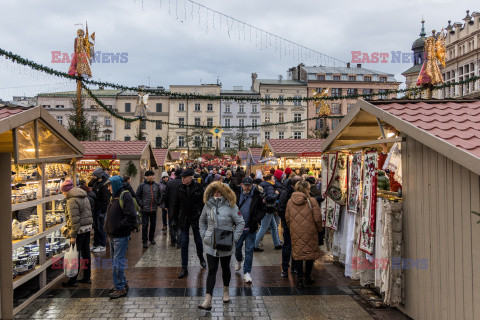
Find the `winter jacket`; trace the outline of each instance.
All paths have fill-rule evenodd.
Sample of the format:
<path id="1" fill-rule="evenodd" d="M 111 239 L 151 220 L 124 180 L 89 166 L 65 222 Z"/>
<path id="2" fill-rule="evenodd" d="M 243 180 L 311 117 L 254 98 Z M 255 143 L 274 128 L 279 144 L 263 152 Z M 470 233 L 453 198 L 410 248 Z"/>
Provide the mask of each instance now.
<path id="1" fill-rule="evenodd" d="M 173 212 L 173 205 L 176 199 L 178 188 L 182 183 L 182 179 L 180 177 L 176 177 L 176 178 L 166 183 L 166 190 L 164 195 L 166 208 L 168 208 L 169 212 Z"/>
<path id="2" fill-rule="evenodd" d="M 252 200 L 249 212 L 249 223 L 244 227 L 248 227 L 250 232 L 253 233 L 258 230 L 258 226 L 261 222 L 261 220 L 265 217 L 266 211 L 266 207 L 261 196 L 263 188 L 259 186 L 257 187 L 252 187 L 251 193 L 253 191 Z M 235 186 L 231 189 L 235 192 L 237 200 L 237 206 L 240 206 L 240 196 L 243 191 L 242 186 Z"/>
<path id="3" fill-rule="evenodd" d="M 124 181 L 122 184 L 122 188 L 125 190 L 129 191 L 132 196 L 132 198 L 136 199 L 136 194 L 132 187 L 130 183 Z"/>
<path id="4" fill-rule="evenodd" d="M 129 192 L 125 192 L 122 197 L 123 197 L 123 209 L 121 208 L 119 200 L 120 195 L 124 189 L 120 188 L 115 195 L 111 200 L 108 205 L 106 213 L 106 218 L 104 228 L 105 233 L 109 236 L 113 238 L 120 238 L 130 236 L 131 232 L 135 227 L 136 223 L 136 213 L 133 198 Z"/>
<path id="5" fill-rule="evenodd" d="M 301 192 L 294 192 L 288 202 L 285 215 L 285 219 L 288 227 L 289 227 L 292 244 L 292 255 L 294 260 L 317 260 L 321 252 L 318 245 L 318 234 L 322 229 L 322 220 L 320 208 L 317 202 L 314 198 L 310 197 Z"/>
<path id="6" fill-rule="evenodd" d="M 87 186 L 85 186 L 87 185 L 78 187 L 87 192 L 87 197 L 89 201 L 91 209 L 92 214 L 92 216 L 95 211 L 95 202 L 96 196 L 94 192 Z"/>
<path id="7" fill-rule="evenodd" d="M 96 196 L 95 203 L 95 209 L 97 212 L 99 211 L 104 214 L 105 213 L 111 196 L 110 192 L 105 184 L 107 180 L 108 179 L 104 176 L 101 177 L 103 178 L 99 181 L 97 180 L 93 182 L 92 189 Z"/>
<path id="8" fill-rule="evenodd" d="M 167 184 L 168 182 L 166 183 L 161 180 L 158 184 L 160 190 L 161 196 L 162 194 L 161 200 L 162 198 L 160 205 L 161 209 L 166 208 L 166 194 Z"/>
<path id="9" fill-rule="evenodd" d="M 267 181 L 262 181 L 259 186 L 263 188 L 263 191 L 265 195 L 265 199 L 267 203 L 274 203 L 278 198 L 279 196 L 280 195 L 275 192 L 275 185 Z"/>
<path id="10" fill-rule="evenodd" d="M 293 187 L 291 186 L 290 179 L 286 179 L 288 180 L 285 180 L 283 185 L 283 189 L 280 193 L 279 198 L 277 205 L 277 213 L 282 220 L 282 223 L 285 223 L 285 213 L 287 205 L 288 202 L 290 198 L 294 191 Z"/>
<path id="11" fill-rule="evenodd" d="M 77 187 L 75 187 L 68 192 L 66 196 L 66 208 L 65 212 L 66 222 L 66 227 L 64 228 L 62 233 L 68 238 L 77 238 L 78 234 L 90 231 L 93 223 L 91 207 L 90 202 L 87 197 L 87 193 L 83 190 Z"/>
<path id="12" fill-rule="evenodd" d="M 226 185 L 222 183 L 213 182 L 207 187 L 204 196 L 204 201 L 205 205 L 203 208 L 199 223 L 200 233 L 204 243 L 204 249 L 207 254 L 219 257 L 229 256 L 235 253 L 235 245 L 242 235 L 245 224 L 244 220 L 236 204 L 236 197 L 233 191 Z M 233 239 L 231 251 L 218 251 L 213 248 L 214 242 L 214 229 L 216 228 L 233 231 Z M 212 195 L 217 188 L 224 196 L 218 199 L 217 199 Z"/>
<path id="13" fill-rule="evenodd" d="M 158 184 L 153 181 L 149 182 L 145 180 L 138 188 L 136 193 L 138 205 L 142 208 L 142 212 L 156 212 L 158 208 L 162 201 L 162 193 L 160 192 L 160 188 Z"/>
<path id="14" fill-rule="evenodd" d="M 193 228 L 198 228 L 200 216 L 202 212 L 204 204 L 203 201 L 203 187 L 193 180 L 189 186 L 182 184 L 179 185 L 176 190 L 176 197 L 173 203 L 172 218 L 176 226 L 181 229 L 188 228 L 189 224 Z"/>

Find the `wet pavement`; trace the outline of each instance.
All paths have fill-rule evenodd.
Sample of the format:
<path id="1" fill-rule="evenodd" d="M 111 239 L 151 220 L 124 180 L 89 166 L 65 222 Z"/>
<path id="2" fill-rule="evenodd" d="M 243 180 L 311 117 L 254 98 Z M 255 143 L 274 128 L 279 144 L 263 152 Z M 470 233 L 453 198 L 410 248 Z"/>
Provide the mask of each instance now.
<path id="1" fill-rule="evenodd" d="M 221 270 L 217 275 L 217 285 L 214 292 L 213 307 L 211 312 L 201 311 L 196 308 L 204 296 L 207 270 L 200 267 L 192 236 L 190 241 L 189 260 L 189 276 L 184 279 L 177 279 L 180 269 L 180 249 L 171 246 L 166 232 L 161 230 L 161 218 L 157 230 L 156 245 L 152 245 L 147 249 L 142 248 L 141 233 L 133 233 L 127 253 L 128 265 L 126 275 L 130 288 L 127 297 L 114 300 L 108 299 L 108 291 L 113 285 L 108 251 L 94 256 L 91 285 L 81 284 L 76 288 L 66 289 L 59 284 L 44 294 L 17 315 L 15 319 L 82 319 L 86 320 L 101 319 L 280 319 L 409 319 L 399 311 L 389 308 L 375 308 L 356 293 L 361 288 L 358 282 L 343 276 L 344 270 L 324 254 L 315 263 L 312 274 L 315 284 L 300 290 L 295 287 L 295 276 L 291 273 L 288 279 L 280 278 L 281 251 L 274 250 L 271 237 L 268 233 L 263 240 L 264 252 L 255 253 L 252 271 L 253 284 L 246 284 L 243 280 L 243 271 L 235 272 L 233 266 L 236 259 L 232 258 L 232 278 L 230 286 L 231 302 L 227 304 L 222 303 L 222 291 Z"/>

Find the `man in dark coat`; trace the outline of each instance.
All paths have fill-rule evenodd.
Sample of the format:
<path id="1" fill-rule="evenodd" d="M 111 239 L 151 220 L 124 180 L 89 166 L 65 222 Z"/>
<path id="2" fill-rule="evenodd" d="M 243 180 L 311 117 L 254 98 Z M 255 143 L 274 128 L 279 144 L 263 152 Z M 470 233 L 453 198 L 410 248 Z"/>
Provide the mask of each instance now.
<path id="1" fill-rule="evenodd" d="M 288 277 L 289 262 L 290 262 L 292 248 L 291 243 L 290 231 L 287 225 L 285 217 L 285 213 L 288 202 L 294 192 L 294 188 L 297 183 L 303 179 L 299 176 L 295 176 L 285 181 L 278 202 L 277 213 L 281 219 L 282 227 L 283 227 L 284 241 L 282 251 L 282 271 L 281 275 L 284 279 Z M 294 272 L 295 263 L 292 258 L 292 272 Z"/>
<path id="2" fill-rule="evenodd" d="M 177 192 L 175 200 L 173 204 L 173 217 L 174 224 L 178 227 L 181 247 L 182 270 L 178 278 L 185 278 L 188 274 L 188 257 L 189 235 L 190 226 L 193 232 L 198 257 L 199 257 L 201 266 L 206 269 L 206 262 L 203 256 L 203 245 L 199 228 L 199 220 L 204 206 L 203 199 L 203 193 L 204 191 L 202 185 L 192 179 L 194 174 L 193 170 L 187 169 L 181 173 L 182 184 L 177 187 Z"/>
<path id="3" fill-rule="evenodd" d="M 145 180 L 138 188 L 136 194 L 138 203 L 141 208 L 142 216 L 142 236 L 143 248 L 148 248 L 148 243 L 148 239 L 152 245 L 156 245 L 155 239 L 155 235 L 157 216 L 157 210 L 162 201 L 162 194 L 159 185 L 154 180 L 155 177 L 154 172 L 149 170 L 145 174 Z M 150 228 L 148 232 L 149 221 L 150 223 Z"/>
<path id="4" fill-rule="evenodd" d="M 106 252 L 106 235 L 104 231 L 105 216 L 107 208 L 111 195 L 106 185 L 105 184 L 108 179 L 105 174 L 101 168 L 97 168 L 92 174 L 94 177 L 90 183 L 92 190 L 96 195 L 95 202 L 95 212 L 92 212 L 93 216 L 94 241 L 92 251 L 95 253 L 102 252 Z"/>
<path id="5" fill-rule="evenodd" d="M 236 271 L 240 270 L 243 259 L 242 248 L 245 241 L 244 281 L 251 284 L 252 280 L 250 275 L 252 267 L 253 257 L 256 235 L 259 223 L 261 222 L 266 213 L 266 207 L 261 196 L 261 187 L 253 187 L 253 180 L 249 177 L 244 178 L 240 187 L 233 183 L 231 187 L 236 194 L 237 204 L 245 222 L 245 227 L 241 236 L 236 245 L 236 250 L 235 254 L 237 262 L 235 266 Z"/>
<path id="6" fill-rule="evenodd" d="M 168 210 L 169 215 L 171 220 L 173 220 L 173 205 L 175 202 L 177 194 L 177 188 L 182 184 L 182 180 L 180 176 L 182 172 L 182 169 L 177 169 L 174 173 L 176 178 L 166 183 L 165 198 L 165 206 Z M 180 244 L 177 240 L 178 229 L 173 223 L 170 229 L 170 233 L 171 245 L 173 248 L 177 243 L 177 249 L 180 249 Z"/>

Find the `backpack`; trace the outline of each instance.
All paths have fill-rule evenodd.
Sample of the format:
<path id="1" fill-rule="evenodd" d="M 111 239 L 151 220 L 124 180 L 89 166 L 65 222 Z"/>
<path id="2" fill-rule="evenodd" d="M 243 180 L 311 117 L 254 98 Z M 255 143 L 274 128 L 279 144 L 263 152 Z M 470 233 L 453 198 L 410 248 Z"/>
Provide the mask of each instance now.
<path id="1" fill-rule="evenodd" d="M 266 198 L 267 196 L 266 192 L 266 188 L 263 188 L 263 190 L 260 194 L 261 198 L 267 209 L 267 212 L 270 213 L 274 212 L 276 207 L 276 202 L 267 202 Z"/>
<path id="2" fill-rule="evenodd" d="M 133 196 L 132 198 L 134 202 L 134 203 L 136 214 L 136 221 L 135 230 L 136 228 L 137 232 L 142 224 L 142 220 L 141 209 L 137 202 L 137 201 Z M 120 195 L 119 200 L 119 204 L 123 211 L 124 208 L 124 206 L 123 197 L 124 193 L 129 192 L 128 190 L 123 190 Z"/>

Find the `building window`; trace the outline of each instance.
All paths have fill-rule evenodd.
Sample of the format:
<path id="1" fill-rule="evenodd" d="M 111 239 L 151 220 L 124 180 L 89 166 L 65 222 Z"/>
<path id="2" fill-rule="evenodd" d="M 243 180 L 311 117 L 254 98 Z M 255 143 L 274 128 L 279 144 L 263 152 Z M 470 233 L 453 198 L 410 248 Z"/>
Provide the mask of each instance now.
<path id="1" fill-rule="evenodd" d="M 225 127 L 228 128 L 230 127 L 230 119 L 225 119 Z"/>
<path id="2" fill-rule="evenodd" d="M 270 94 L 265 94 L 264 98 L 267 100 L 265 100 L 265 104 L 266 106 L 270 105 L 270 99 L 269 101 L 270 97 Z"/>
<path id="3" fill-rule="evenodd" d="M 162 146 L 162 137 L 156 137 L 155 143 L 156 147 L 157 148 L 161 148 Z"/>
<path id="4" fill-rule="evenodd" d="M 231 147 L 230 140 L 230 138 L 226 137 L 224 143 L 225 148 L 227 148 L 227 149 Z"/>
<path id="5" fill-rule="evenodd" d="M 265 122 L 268 123 L 271 121 L 271 114 L 269 113 L 265 113 Z"/>
<path id="6" fill-rule="evenodd" d="M 278 139 L 285 139 L 285 132 L 279 132 L 278 135 Z"/>
<path id="7" fill-rule="evenodd" d="M 63 125 L 63 116 L 56 116 L 56 120 L 62 125 Z"/>
<path id="8" fill-rule="evenodd" d="M 105 107 L 112 110 L 113 109 L 112 105 L 106 105 Z"/>
<path id="9" fill-rule="evenodd" d="M 179 136 L 178 139 L 178 147 L 185 147 L 185 137 L 183 136 Z"/>
<path id="10" fill-rule="evenodd" d="M 194 140 L 193 143 L 194 141 L 194 146 L 195 148 L 199 148 L 201 144 L 200 141 L 200 137 L 198 136 L 194 136 Z"/>
<path id="11" fill-rule="evenodd" d="M 212 127 L 213 125 L 213 118 L 207 118 L 207 125 L 208 127 Z"/>
<path id="12" fill-rule="evenodd" d="M 380 79 L 381 82 L 386 82 L 387 81 L 387 77 L 383 76 L 381 76 Z"/>
<path id="13" fill-rule="evenodd" d="M 195 103 L 194 107 L 194 111 L 198 112 L 201 111 L 201 104 L 199 103 Z"/>
<path id="14" fill-rule="evenodd" d="M 270 134 L 272 133 L 268 132 L 265 132 L 265 140 L 269 140 L 270 138 Z"/>
<path id="15" fill-rule="evenodd" d="M 110 125 L 111 127 L 111 118 L 109 117 L 105 117 L 105 126 L 109 127 Z"/>
<path id="16" fill-rule="evenodd" d="M 245 123 L 245 119 L 239 119 L 239 125 L 240 127 L 244 127 Z"/>
<path id="17" fill-rule="evenodd" d="M 185 104 L 183 103 L 179 103 L 179 106 L 178 111 L 185 111 Z"/>
<path id="18" fill-rule="evenodd" d="M 300 122 L 301 120 L 301 113 L 295 113 L 294 116 L 294 121 L 296 122 Z"/>
<path id="19" fill-rule="evenodd" d="M 316 130 L 318 130 L 322 132 L 323 132 L 324 128 L 324 119 L 317 119 L 316 122 Z"/>
<path id="20" fill-rule="evenodd" d="M 131 141 L 131 137 L 127 136 L 125 136 L 124 139 L 124 141 Z"/>
<path id="21" fill-rule="evenodd" d="M 372 81 L 372 77 L 370 76 L 364 76 L 364 82 L 371 82 Z"/>
<path id="22" fill-rule="evenodd" d="M 162 103 L 156 103 L 156 112 L 160 113 L 161 111 L 162 113 Z"/>
<path id="23" fill-rule="evenodd" d="M 284 101 L 283 98 L 284 100 L 284 95 L 279 95 L 279 99 L 280 99 L 278 102 L 280 106 L 283 106 L 284 105 Z"/>
<path id="24" fill-rule="evenodd" d="M 213 137 L 211 136 L 207 136 L 207 146 L 208 148 L 212 148 L 213 146 Z"/>
<path id="25" fill-rule="evenodd" d="M 338 124 L 339 122 L 339 119 L 332 119 L 332 129 L 333 131 Z"/>
<path id="26" fill-rule="evenodd" d="M 97 124 L 98 120 L 97 121 L 97 116 L 93 116 L 92 115 L 91 120 L 94 124 Z"/>
<path id="27" fill-rule="evenodd" d="M 258 106 L 256 105 L 252 105 L 252 113 L 257 113 L 258 111 Z"/>
<path id="28" fill-rule="evenodd" d="M 333 77 L 333 81 L 340 81 L 341 80 L 341 76 L 337 75 L 334 75 Z"/>
<path id="29" fill-rule="evenodd" d="M 284 118 L 284 113 L 282 112 L 278 114 L 278 118 L 279 120 L 278 121 L 280 122 L 284 122 L 285 121 Z"/>
<path id="30" fill-rule="evenodd" d="M 185 123 L 185 118 L 181 117 L 183 118 L 179 118 L 179 128 L 183 128 Z"/>
<path id="31" fill-rule="evenodd" d="M 331 106 L 332 114 L 336 114 L 334 115 L 340 114 L 341 109 L 340 104 L 336 104 L 332 103 Z"/>
<path id="32" fill-rule="evenodd" d="M 141 120 L 140 123 L 142 131 L 143 130 L 147 129 L 146 128 L 146 120 Z"/>
<path id="33" fill-rule="evenodd" d="M 196 117 L 198 118 L 194 118 L 194 125 L 196 126 L 200 126 L 201 120 L 200 122 L 200 118 Z"/>
<path id="34" fill-rule="evenodd" d="M 341 95 L 341 88 L 333 88 L 332 91 L 332 97 L 342 96 Z"/>
<path id="35" fill-rule="evenodd" d="M 61 109 L 65 108 L 64 107 L 64 105 L 56 105 L 56 108 Z"/>
<path id="36" fill-rule="evenodd" d="M 257 128 L 258 122 L 258 120 L 256 119 L 252 119 L 252 124 L 253 128 Z"/>
<path id="37" fill-rule="evenodd" d="M 372 94 L 373 93 L 373 89 L 363 89 L 363 94 Z"/>
<path id="38" fill-rule="evenodd" d="M 302 97 L 300 96 L 294 96 L 294 106 L 301 106 L 302 101 L 301 100 Z"/>
<path id="39" fill-rule="evenodd" d="M 160 121 L 156 121 L 156 130 L 162 130 L 162 122 Z"/>
<path id="40" fill-rule="evenodd" d="M 104 134 L 104 140 L 106 141 L 110 141 L 111 139 L 111 135 L 109 134 Z"/>
<path id="41" fill-rule="evenodd" d="M 317 80 L 320 81 L 325 81 L 325 75 L 317 75 Z"/>
<path id="42" fill-rule="evenodd" d="M 354 106 L 354 104 L 347 104 L 347 112 L 351 112 L 350 111 Z"/>
<path id="43" fill-rule="evenodd" d="M 302 139 L 302 132 L 300 131 L 295 131 L 294 134 L 294 139 Z"/>
<path id="44" fill-rule="evenodd" d="M 258 140 L 256 136 L 252 137 L 251 136 L 252 141 L 252 145 L 257 145 L 258 144 Z"/>
<path id="45" fill-rule="evenodd" d="M 213 104 L 209 103 L 208 105 L 207 103 L 207 111 L 213 111 Z"/>
<path id="46" fill-rule="evenodd" d="M 349 76 L 348 79 L 350 81 L 356 81 L 356 76 Z"/>
<path id="47" fill-rule="evenodd" d="M 131 111 L 131 103 L 125 103 L 125 111 L 126 113 L 130 113 Z"/>
<path id="48" fill-rule="evenodd" d="M 242 104 L 243 105 L 239 105 L 239 113 L 244 113 L 245 112 L 244 109 L 244 105 Z"/>
<path id="49" fill-rule="evenodd" d="M 378 92 L 380 95 L 380 99 L 387 99 L 388 97 L 386 93 L 387 91 L 387 89 L 379 89 Z"/>
<path id="50" fill-rule="evenodd" d="M 49 109 L 50 107 L 50 105 L 42 105 L 43 108 Z"/>
<path id="51" fill-rule="evenodd" d="M 357 94 L 358 90 L 357 92 L 357 89 L 349 88 L 351 89 L 347 89 L 347 94 L 349 95 L 353 95 Z"/>
<path id="52" fill-rule="evenodd" d="M 140 141 L 146 141 L 146 137 L 144 136 L 143 135 L 140 139 Z"/>
<path id="53" fill-rule="evenodd" d="M 131 122 L 129 122 L 125 121 L 124 124 L 124 129 L 128 130 L 131 129 Z"/>
<path id="54" fill-rule="evenodd" d="M 231 112 L 230 105 L 231 104 L 227 104 L 226 106 L 225 104 L 225 111 L 226 113 L 230 113 Z"/>

